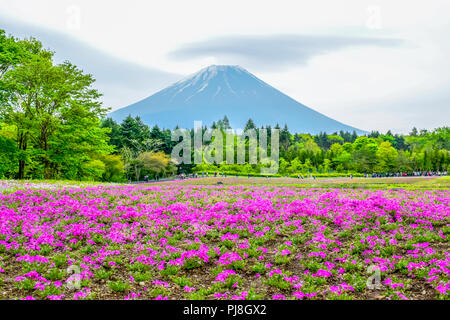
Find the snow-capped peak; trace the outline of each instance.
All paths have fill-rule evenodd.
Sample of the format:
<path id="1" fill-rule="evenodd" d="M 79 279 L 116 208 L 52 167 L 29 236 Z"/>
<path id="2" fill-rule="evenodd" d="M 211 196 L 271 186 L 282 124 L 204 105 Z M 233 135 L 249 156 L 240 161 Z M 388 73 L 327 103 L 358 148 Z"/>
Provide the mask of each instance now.
<path id="1" fill-rule="evenodd" d="M 229 89 L 226 92 L 222 90 L 222 95 L 227 93 L 235 95 L 236 93 L 229 79 L 239 77 L 245 79 L 250 77 L 256 79 L 258 79 L 243 68 L 237 65 L 210 65 L 194 73 L 175 83 L 171 86 L 165 89 L 165 94 L 170 95 L 171 100 L 183 93 L 189 92 L 185 98 L 185 102 L 191 100 L 193 96 L 204 91 L 213 80 L 215 84 L 214 87 L 216 88 L 220 87 Z M 217 96 L 218 92 L 216 91 L 211 97 L 212 99 Z"/>
<path id="2" fill-rule="evenodd" d="M 189 75 L 175 84 L 179 84 L 183 83 L 190 82 L 194 85 L 199 81 L 208 81 L 216 76 L 220 73 L 233 71 L 240 72 L 244 72 L 250 74 L 247 70 L 237 65 L 211 65 L 204 68 L 193 74 Z"/>

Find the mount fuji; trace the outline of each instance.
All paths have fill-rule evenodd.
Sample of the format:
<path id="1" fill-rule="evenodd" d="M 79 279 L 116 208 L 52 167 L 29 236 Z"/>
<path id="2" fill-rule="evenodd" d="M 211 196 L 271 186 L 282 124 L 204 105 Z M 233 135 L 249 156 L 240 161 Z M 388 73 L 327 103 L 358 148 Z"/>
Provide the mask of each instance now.
<path id="1" fill-rule="evenodd" d="M 328 117 L 298 102 L 269 85 L 239 66 L 218 65 L 212 65 L 138 102 L 110 113 L 110 117 L 119 122 L 129 115 L 133 116 L 140 116 L 143 122 L 150 126 L 157 125 L 161 128 L 173 129 L 177 126 L 190 129 L 194 127 L 194 121 L 202 121 L 203 125 L 208 125 L 227 116 L 233 129 L 244 128 L 245 124 L 250 117 L 258 127 L 269 125 L 274 126 L 278 123 L 281 127 L 286 124 L 291 132 L 316 134 L 320 132 L 333 133 L 341 130 L 365 135 L 365 131 L 349 126 Z"/>

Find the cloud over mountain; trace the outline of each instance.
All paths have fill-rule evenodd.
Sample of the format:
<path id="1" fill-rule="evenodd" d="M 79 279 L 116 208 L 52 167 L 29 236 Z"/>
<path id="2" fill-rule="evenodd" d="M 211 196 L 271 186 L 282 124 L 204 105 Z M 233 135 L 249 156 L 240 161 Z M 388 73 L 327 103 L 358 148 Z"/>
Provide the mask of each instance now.
<path id="1" fill-rule="evenodd" d="M 169 58 L 179 60 L 213 57 L 223 61 L 245 65 L 254 68 L 269 70 L 278 70 L 291 67 L 294 65 L 302 65 L 307 64 L 308 60 L 316 56 L 355 46 L 397 47 L 403 44 L 402 39 L 390 38 L 350 37 L 334 36 L 299 35 L 266 35 L 228 36 L 213 38 L 208 40 L 186 44 L 168 54 Z"/>

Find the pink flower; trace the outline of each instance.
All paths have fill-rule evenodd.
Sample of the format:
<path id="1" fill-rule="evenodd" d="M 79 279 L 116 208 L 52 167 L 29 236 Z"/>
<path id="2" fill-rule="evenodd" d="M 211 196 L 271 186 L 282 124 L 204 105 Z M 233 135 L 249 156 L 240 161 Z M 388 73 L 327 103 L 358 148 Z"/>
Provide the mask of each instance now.
<path id="1" fill-rule="evenodd" d="M 242 291 L 240 295 L 235 295 L 230 299 L 235 300 L 245 300 L 248 295 L 248 292 L 246 291 Z"/>
<path id="2" fill-rule="evenodd" d="M 133 300 L 138 298 L 141 294 L 140 293 L 136 293 L 132 292 L 123 299 L 125 300 Z"/>
<path id="3" fill-rule="evenodd" d="M 330 271 L 322 269 L 320 269 L 314 274 L 311 275 L 314 277 L 332 277 L 332 273 Z"/>
<path id="4" fill-rule="evenodd" d="M 233 252 L 227 252 L 229 253 L 224 253 L 219 259 L 217 262 L 219 265 L 227 265 L 233 263 L 231 262 L 242 260 L 242 258 L 237 253 Z"/>
<path id="5" fill-rule="evenodd" d="M 159 286 L 163 286 L 167 288 L 169 288 L 170 287 L 168 283 L 167 282 L 156 280 L 158 281 L 154 281 L 151 283 Z"/>
<path id="6" fill-rule="evenodd" d="M 306 296 L 305 295 L 304 293 L 300 291 L 297 291 L 293 293 L 293 294 L 296 298 L 301 300 L 302 299 Z"/>
<path id="7" fill-rule="evenodd" d="M 330 286 L 330 291 L 334 293 L 339 293 L 340 295 L 340 291 L 341 291 L 339 286 Z"/>
<path id="8" fill-rule="evenodd" d="M 184 286 L 184 290 L 187 292 L 190 292 L 195 290 L 195 288 L 194 287 Z"/>
<path id="9" fill-rule="evenodd" d="M 227 269 L 218 274 L 216 278 L 216 282 L 221 282 L 225 283 L 225 282 L 229 276 L 236 273 L 235 271 L 231 269 Z"/>

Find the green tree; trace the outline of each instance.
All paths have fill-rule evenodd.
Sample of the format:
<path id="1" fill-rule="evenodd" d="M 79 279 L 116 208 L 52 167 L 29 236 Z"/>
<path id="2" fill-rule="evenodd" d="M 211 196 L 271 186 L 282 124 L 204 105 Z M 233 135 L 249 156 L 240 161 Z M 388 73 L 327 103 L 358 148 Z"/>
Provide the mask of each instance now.
<path id="1" fill-rule="evenodd" d="M 164 175 L 169 172 L 172 173 L 174 172 L 174 167 L 171 162 L 170 157 L 163 152 L 155 152 L 149 151 L 151 152 L 143 152 L 137 157 L 137 161 L 139 161 L 141 167 L 154 175 L 158 175 L 159 176 Z"/>
<path id="2" fill-rule="evenodd" d="M 95 173 L 95 178 L 102 177 L 103 171 L 99 176 L 97 171 L 86 170 L 85 166 L 92 167 L 92 160 L 101 160 L 103 156 L 113 152 L 114 147 L 108 144 L 109 137 L 108 136 L 109 129 L 100 127 L 100 118 L 96 112 L 90 109 L 85 104 L 77 104 L 65 110 L 62 114 L 63 122 L 49 141 L 50 148 L 49 155 L 53 167 L 58 176 L 67 179 L 77 179 L 81 180 L 88 179 L 93 180 L 91 173 Z M 99 165 L 94 168 L 99 168 Z"/>
<path id="3" fill-rule="evenodd" d="M 124 179 L 124 163 L 123 163 L 120 155 L 104 155 L 101 159 L 105 166 L 102 178 L 103 181 L 122 182 Z"/>
<path id="4" fill-rule="evenodd" d="M 74 116 L 74 110 L 86 117 L 93 117 L 97 119 L 106 113 L 98 99 L 101 95 L 91 86 L 95 80 L 91 75 L 87 75 L 73 65 L 68 62 L 58 65 L 54 65 L 50 57 L 35 55 L 6 73 L 2 80 L 2 88 L 6 98 L 1 109 L 3 117 L 6 123 L 15 125 L 18 130 L 17 142 L 19 150 L 28 155 L 32 154 L 42 166 L 44 179 L 54 177 L 53 162 L 51 158 L 50 141 L 51 137 L 69 122 L 68 115 Z M 24 178 L 26 161 L 20 158 L 18 175 L 19 179 Z M 29 145 L 33 147 L 32 153 L 27 153 Z"/>
<path id="5" fill-rule="evenodd" d="M 23 40 L 17 39 L 12 36 L 7 36 L 4 30 L 0 29 L 0 81 L 5 74 L 16 66 L 31 58 L 35 55 L 40 56 L 44 58 L 50 58 L 53 53 L 47 50 L 43 50 L 42 45 L 40 42 L 33 38 L 25 39 Z"/>
<path id="6" fill-rule="evenodd" d="M 377 163 L 377 159 L 376 155 L 378 148 L 377 142 L 374 138 L 370 138 L 363 136 L 357 138 L 353 144 L 353 160 L 355 165 L 355 169 L 360 172 L 373 172 L 374 168 Z"/>
<path id="7" fill-rule="evenodd" d="M 248 119 L 248 120 L 245 126 L 244 131 L 250 130 L 252 129 L 256 129 L 256 126 L 253 120 L 252 119 Z"/>
<path id="8" fill-rule="evenodd" d="M 17 168 L 18 150 L 15 141 L 4 136 L 0 134 L 0 178 L 6 177 L 11 179 L 15 175 Z"/>
<path id="9" fill-rule="evenodd" d="M 108 128 L 111 130 L 108 134 L 109 140 L 109 144 L 114 146 L 115 148 L 115 152 L 117 152 L 123 147 L 122 136 L 120 130 L 121 126 L 115 121 L 111 118 L 109 117 L 107 118 L 101 122 L 101 127 L 104 128 Z"/>
<path id="10" fill-rule="evenodd" d="M 378 162 L 377 167 L 377 171 L 382 172 L 394 172 L 397 167 L 397 162 L 398 154 L 397 150 L 393 147 L 389 141 L 385 141 L 380 144 L 376 153 L 376 157 Z"/>
<path id="11" fill-rule="evenodd" d="M 120 126 L 120 135 L 123 139 L 122 141 L 123 145 L 136 151 L 143 148 L 142 142 L 151 138 L 150 135 L 150 130 L 148 126 L 143 123 L 139 116 L 134 118 L 129 115 L 123 121 Z"/>

